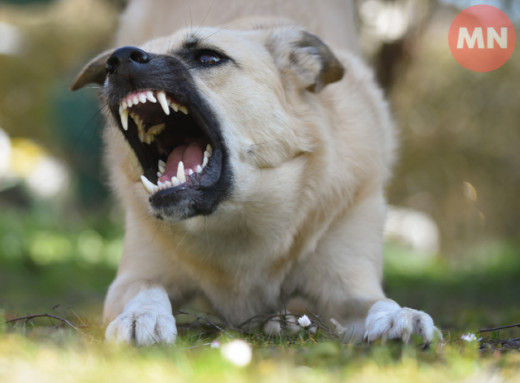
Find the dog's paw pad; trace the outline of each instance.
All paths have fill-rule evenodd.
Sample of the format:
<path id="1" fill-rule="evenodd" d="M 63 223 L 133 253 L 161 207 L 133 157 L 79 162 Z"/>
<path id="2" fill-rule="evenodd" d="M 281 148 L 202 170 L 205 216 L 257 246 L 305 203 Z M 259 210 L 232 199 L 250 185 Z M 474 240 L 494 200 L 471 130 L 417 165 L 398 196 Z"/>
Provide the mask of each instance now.
<path id="1" fill-rule="evenodd" d="M 176 324 L 173 315 L 158 314 L 150 312 L 136 312 L 138 313 L 127 314 L 123 313 L 110 323 L 106 330 L 105 336 L 108 341 L 113 341 L 119 343 L 123 343 L 134 344 L 138 346 L 147 346 L 158 343 L 174 344 L 177 334 Z"/>
<path id="2" fill-rule="evenodd" d="M 365 332 L 364 339 L 368 342 L 372 342 L 378 339 L 386 340 L 387 339 L 402 339 L 405 344 L 409 342 L 411 337 L 415 334 L 419 336 L 428 344 L 432 343 L 435 333 L 438 333 L 442 340 L 442 336 L 439 331 L 435 326 L 432 317 L 425 312 L 408 308 L 402 308 L 394 302 L 388 301 L 379 301 L 374 304 L 369 311 L 365 324 Z"/>

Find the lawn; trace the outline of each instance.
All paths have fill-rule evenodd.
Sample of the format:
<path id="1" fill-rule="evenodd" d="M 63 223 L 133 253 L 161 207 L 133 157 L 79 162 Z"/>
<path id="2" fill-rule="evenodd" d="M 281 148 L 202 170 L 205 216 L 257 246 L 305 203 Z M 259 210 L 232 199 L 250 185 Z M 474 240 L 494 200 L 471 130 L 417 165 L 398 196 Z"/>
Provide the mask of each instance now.
<path id="1" fill-rule="evenodd" d="M 453 262 L 441 257 L 426 257 L 395 244 L 388 244 L 386 250 L 385 290 L 401 304 L 429 312 L 443 332 L 444 341 L 425 349 L 417 338 L 413 344 L 404 346 L 398 342 L 354 345 L 342 345 L 323 328 L 314 334 L 303 328 L 297 336 L 269 338 L 259 333 L 245 334 L 227 329 L 220 331 L 212 320 L 190 319 L 180 326 L 180 335 L 176 345 L 169 347 L 159 346 L 139 349 L 104 343 L 100 320 L 103 295 L 114 274 L 122 243 L 118 213 L 110 213 L 108 217 L 69 212 L 64 214 L 49 206 L 26 210 L 3 209 L 0 221 L 0 382 L 164 382 L 186 381 L 191 382 L 334 382 L 338 381 L 365 382 L 485 382 L 520 381 L 519 327 L 482 332 L 478 330 L 519 323 L 520 269 L 520 251 L 514 246 L 502 243 L 484 245 Z M 27 320 L 15 319 L 44 312 L 60 318 L 42 317 Z M 470 332 L 478 340 L 468 341 L 460 338 Z M 251 350 L 251 361 L 245 358 Z"/>

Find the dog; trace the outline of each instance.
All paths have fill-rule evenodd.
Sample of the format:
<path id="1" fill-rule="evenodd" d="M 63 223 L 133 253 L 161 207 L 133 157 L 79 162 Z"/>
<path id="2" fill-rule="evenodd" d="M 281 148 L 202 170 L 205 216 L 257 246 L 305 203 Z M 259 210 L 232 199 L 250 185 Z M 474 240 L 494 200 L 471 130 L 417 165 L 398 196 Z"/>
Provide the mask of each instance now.
<path id="1" fill-rule="evenodd" d="M 144 346 L 159 343 L 175 343 L 177 331 L 173 312 L 194 296 L 202 296 L 229 325 L 237 328 L 254 316 L 282 313 L 292 296 L 305 297 L 309 309 L 334 323 L 339 336 L 346 342 L 400 338 L 407 343 L 414 333 L 431 343 L 437 330 L 429 314 L 400 306 L 385 296 L 382 287 L 382 248 L 385 213 L 384 188 L 395 160 L 395 132 L 386 102 L 371 73 L 358 55 L 339 49 L 334 51 L 317 36 L 285 19 L 261 18 L 242 19 L 222 27 L 187 28 L 137 47 L 127 46 L 103 53 L 86 65 L 73 83 L 73 91 L 93 82 L 101 86 L 101 103 L 107 106 L 107 124 L 104 135 L 111 185 L 125 208 L 126 222 L 123 256 L 115 279 L 109 289 L 104 306 L 107 339 Z"/>

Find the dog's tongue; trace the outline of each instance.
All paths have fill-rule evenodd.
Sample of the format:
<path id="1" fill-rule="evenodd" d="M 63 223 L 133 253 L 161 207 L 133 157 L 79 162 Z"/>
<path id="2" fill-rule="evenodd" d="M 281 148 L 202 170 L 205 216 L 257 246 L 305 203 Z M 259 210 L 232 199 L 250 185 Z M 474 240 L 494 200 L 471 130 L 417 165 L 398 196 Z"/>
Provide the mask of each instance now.
<path id="1" fill-rule="evenodd" d="M 195 173 L 197 165 L 202 165 L 204 148 L 202 142 L 192 142 L 188 144 L 176 147 L 169 155 L 166 164 L 165 170 L 163 174 L 159 179 L 162 182 L 169 181 L 172 177 L 176 177 L 179 163 L 182 159 L 184 166 L 186 176 L 191 168 Z"/>

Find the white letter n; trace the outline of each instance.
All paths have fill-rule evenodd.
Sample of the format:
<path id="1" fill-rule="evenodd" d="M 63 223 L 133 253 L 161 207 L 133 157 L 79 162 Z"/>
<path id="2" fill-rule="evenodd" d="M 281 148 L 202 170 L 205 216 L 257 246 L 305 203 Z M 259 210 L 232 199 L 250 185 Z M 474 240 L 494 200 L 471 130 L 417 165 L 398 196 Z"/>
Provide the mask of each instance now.
<path id="1" fill-rule="evenodd" d="M 473 49 L 476 41 L 478 48 L 484 48 L 484 41 L 482 29 L 483 28 L 479 27 L 475 28 L 471 37 L 468 30 L 466 27 L 460 27 L 459 32 L 457 45 L 457 49 L 464 49 L 464 42 L 465 40 L 469 49 Z"/>
<path id="2" fill-rule="evenodd" d="M 501 27 L 500 32 L 500 37 L 494 28 L 492 27 L 487 27 L 487 48 L 494 48 L 494 42 L 496 41 L 500 47 L 500 48 L 507 49 L 507 34 L 508 30 L 507 27 Z"/>

